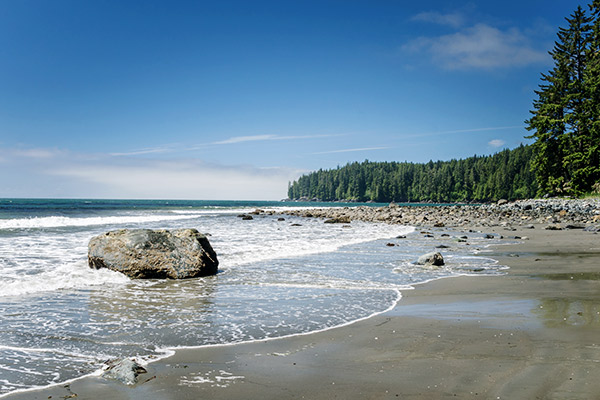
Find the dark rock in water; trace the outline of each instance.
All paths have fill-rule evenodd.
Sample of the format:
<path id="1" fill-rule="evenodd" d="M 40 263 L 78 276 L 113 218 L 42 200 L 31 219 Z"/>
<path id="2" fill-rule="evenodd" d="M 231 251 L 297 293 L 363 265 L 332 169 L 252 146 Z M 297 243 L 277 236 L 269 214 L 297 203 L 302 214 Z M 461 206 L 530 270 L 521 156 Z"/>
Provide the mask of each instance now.
<path id="1" fill-rule="evenodd" d="M 435 227 L 445 227 L 445 224 L 442 222 L 438 222 L 433 225 Z"/>
<path id="2" fill-rule="evenodd" d="M 404 239 L 407 237 L 404 235 L 400 235 L 395 238 L 397 239 Z"/>
<path id="3" fill-rule="evenodd" d="M 245 214 L 241 214 L 237 216 L 243 220 L 253 220 L 253 217 L 251 215 Z"/>
<path id="4" fill-rule="evenodd" d="M 490 234 L 487 234 L 483 237 L 486 239 L 494 239 L 494 235 Z"/>
<path id="5" fill-rule="evenodd" d="M 392 247 L 397 246 L 393 243 L 389 242 L 385 244 L 387 245 L 385 246 Z"/>
<path id="6" fill-rule="evenodd" d="M 436 266 L 443 266 L 444 264 L 444 260 L 442 255 L 438 252 L 431 252 L 420 256 L 416 262 L 417 265 Z"/>
<path id="7" fill-rule="evenodd" d="M 430 234 L 425 234 L 424 237 L 429 238 L 434 238 L 434 235 Z"/>
<path id="8" fill-rule="evenodd" d="M 281 217 L 276 220 L 280 222 L 282 221 L 285 221 L 285 218 Z"/>
<path id="9" fill-rule="evenodd" d="M 182 279 L 217 274 L 218 263 L 217 256 L 206 237 L 194 229 L 181 229 L 172 231 L 164 230 L 136 229 L 129 230 L 125 229 L 109 232 L 92 238 L 88 245 L 88 263 L 90 267 L 95 269 L 106 268 L 123 273 L 132 278 Z"/>
<path id="10" fill-rule="evenodd" d="M 439 245 L 435 247 L 441 249 L 449 248 L 449 246 L 445 245 Z"/>
<path id="11" fill-rule="evenodd" d="M 450 237 L 450 235 L 445 233 L 440 236 L 442 237 Z"/>
<path id="12" fill-rule="evenodd" d="M 296 223 L 294 223 L 289 226 L 298 227 L 302 226 L 303 225 Z"/>
<path id="13" fill-rule="evenodd" d="M 101 374 L 104 378 L 116 380 L 127 385 L 133 385 L 137 383 L 137 375 L 148 372 L 140 365 L 136 361 L 128 359 L 123 360 L 114 360 L 107 362 L 107 369 Z"/>
<path id="14" fill-rule="evenodd" d="M 341 217 L 332 218 L 324 221 L 324 223 L 334 224 L 337 223 L 343 223 L 348 224 L 346 223 L 351 223 L 351 219 L 349 217 L 345 216 L 341 216 Z"/>

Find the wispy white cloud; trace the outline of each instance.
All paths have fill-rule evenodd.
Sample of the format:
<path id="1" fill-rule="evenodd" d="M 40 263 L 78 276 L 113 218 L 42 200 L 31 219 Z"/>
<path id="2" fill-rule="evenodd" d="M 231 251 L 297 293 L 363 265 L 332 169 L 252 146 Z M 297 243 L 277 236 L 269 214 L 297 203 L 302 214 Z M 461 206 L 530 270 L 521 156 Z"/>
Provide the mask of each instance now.
<path id="1" fill-rule="evenodd" d="M 284 135 L 264 134 L 266 135 L 242 136 L 233 137 L 220 141 L 213 142 L 210 144 L 217 145 L 235 144 L 239 143 L 258 141 L 271 141 L 294 140 L 300 140 L 341 136 L 340 134 L 322 135 Z"/>
<path id="2" fill-rule="evenodd" d="M 182 153 L 204 149 L 211 146 L 240 144 L 249 142 L 272 141 L 303 140 L 344 136 L 344 134 L 301 135 L 286 135 L 265 134 L 261 135 L 241 136 L 231 137 L 227 139 L 200 144 L 186 146 L 173 144 L 159 146 L 147 148 L 136 149 L 128 151 L 111 152 L 110 156 L 121 157 L 168 153 Z"/>
<path id="3" fill-rule="evenodd" d="M 361 152 L 365 151 L 382 150 L 391 148 L 389 147 L 366 147 L 364 148 L 357 148 L 345 149 L 333 150 L 320 152 L 310 153 L 315 155 L 322 154 L 344 153 L 349 152 Z"/>
<path id="4" fill-rule="evenodd" d="M 147 148 L 136 150 L 129 151 L 125 152 L 118 152 L 110 153 L 111 156 L 133 156 L 138 155 L 153 154 L 166 153 L 174 150 L 173 149 L 172 147 L 157 147 L 155 148 Z"/>
<path id="5" fill-rule="evenodd" d="M 174 162 L 163 162 L 153 161 L 142 164 L 120 165 L 99 165 L 81 166 L 77 168 L 65 167 L 53 169 L 50 173 L 68 179 L 75 179 L 89 185 L 99 185 L 111 193 L 115 193 L 118 197 L 139 198 L 214 199 L 255 199 L 260 200 L 265 199 L 276 200 L 286 197 L 287 183 L 300 175 L 297 171 L 282 168 L 262 169 L 249 166 L 233 166 L 211 165 L 195 160 L 185 160 Z"/>
<path id="6" fill-rule="evenodd" d="M 0 168 L 0 197 L 81 197 L 121 198 L 212 199 L 278 200 L 287 196 L 287 183 L 299 177 L 304 171 L 282 167 L 260 168 L 250 165 L 227 165 L 205 162 L 196 159 L 164 160 L 124 156 L 114 157 L 108 154 L 87 154 L 47 150 L 48 157 L 30 158 L 35 152 L 23 150 L 0 149 L 4 162 L 10 164 L 11 168 Z"/>
<path id="7" fill-rule="evenodd" d="M 60 150 L 53 148 L 31 148 L 29 149 L 21 149 L 13 150 L 12 153 L 17 156 L 32 159 L 47 159 L 62 155 L 64 152 Z"/>
<path id="8" fill-rule="evenodd" d="M 458 12 L 444 14 L 437 12 L 434 11 L 430 12 L 422 12 L 410 18 L 414 21 L 436 23 L 434 24 L 446 25 L 452 27 L 457 28 L 461 26 L 465 23 L 465 19 L 464 15 Z"/>
<path id="9" fill-rule="evenodd" d="M 503 146 L 505 143 L 505 141 L 499 139 L 495 139 L 488 142 L 488 146 L 489 145 L 492 147 L 498 148 Z"/>
<path id="10" fill-rule="evenodd" d="M 271 135 L 265 135 L 243 136 L 232 137 L 225 140 L 213 142 L 211 144 L 217 145 L 234 144 L 248 142 L 258 141 L 277 140 L 281 140 L 280 136 L 269 134 Z"/>
<path id="11" fill-rule="evenodd" d="M 530 39 L 521 31 L 516 28 L 504 30 L 485 24 L 481 23 L 462 29 L 454 33 L 433 37 L 419 37 L 405 44 L 401 49 L 415 53 L 426 53 L 436 65 L 446 69 L 460 70 L 471 69 L 490 69 L 516 67 L 521 67 L 534 64 L 542 64 L 548 62 L 549 57 L 545 49 L 538 49 L 533 46 Z"/>
<path id="12" fill-rule="evenodd" d="M 433 132 L 424 133 L 408 134 L 402 135 L 403 138 L 414 137 L 423 137 L 444 135 L 448 135 L 464 133 L 471 133 L 502 130 L 522 128 L 524 127 L 521 125 L 515 125 L 511 126 L 491 127 L 473 128 L 457 130 L 452 130 Z"/>

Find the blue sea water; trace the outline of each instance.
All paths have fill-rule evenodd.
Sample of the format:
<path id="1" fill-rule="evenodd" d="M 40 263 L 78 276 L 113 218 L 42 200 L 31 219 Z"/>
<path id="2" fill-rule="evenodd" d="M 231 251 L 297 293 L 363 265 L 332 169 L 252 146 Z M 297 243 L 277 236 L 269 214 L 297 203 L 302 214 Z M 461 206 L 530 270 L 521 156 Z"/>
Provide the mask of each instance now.
<path id="1" fill-rule="evenodd" d="M 304 333 L 335 327 L 382 312 L 393 306 L 412 285 L 434 279 L 461 274 L 500 274 L 503 267 L 477 253 L 485 244 L 480 234 L 471 234 L 471 246 L 462 246 L 451 238 L 428 238 L 408 226 L 355 222 L 348 225 L 324 224 L 322 220 L 284 216 L 285 221 L 279 221 L 277 215 L 261 215 L 244 222 L 236 215 L 258 208 L 277 211 L 292 208 L 344 206 L 348 204 L 220 201 L 0 199 L 0 395 L 66 381 L 98 371 L 106 360 L 133 356 L 145 361 L 165 355 L 177 348 L 239 342 Z M 87 244 L 92 237 L 107 231 L 121 228 L 144 228 L 163 229 L 196 228 L 207 235 L 221 262 L 216 276 L 179 281 L 165 280 L 132 280 L 116 272 L 90 269 L 87 265 Z M 445 255 L 447 266 L 439 269 L 418 268 L 412 262 L 421 254 L 432 250 L 442 240 L 451 245 Z"/>

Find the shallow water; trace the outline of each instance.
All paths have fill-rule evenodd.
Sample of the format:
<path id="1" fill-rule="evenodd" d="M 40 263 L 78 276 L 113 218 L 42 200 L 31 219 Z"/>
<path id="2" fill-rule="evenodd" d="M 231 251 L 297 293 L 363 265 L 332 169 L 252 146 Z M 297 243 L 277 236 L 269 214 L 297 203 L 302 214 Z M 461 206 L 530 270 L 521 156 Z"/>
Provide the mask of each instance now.
<path id="1" fill-rule="evenodd" d="M 46 206 L 40 201 L 23 201 L 13 208 L 5 200 L 0 205 L 0 394 L 64 381 L 97 371 L 107 359 L 133 356 L 148 358 L 164 355 L 172 348 L 237 342 L 309 332 L 337 326 L 384 311 L 399 301 L 401 291 L 416 283 L 459 274 L 498 274 L 503 269 L 492 260 L 476 255 L 476 247 L 491 243 L 474 233 L 469 247 L 448 238 L 425 238 L 411 227 L 355 222 L 348 226 L 325 224 L 320 220 L 285 217 L 285 221 L 278 221 L 277 216 L 261 215 L 250 221 L 242 221 L 236 214 L 250 211 L 256 206 L 282 207 L 280 203 L 266 204 L 187 202 L 168 203 L 105 201 L 46 201 Z M 219 275 L 182 281 L 132 280 L 116 272 L 89 269 L 87 265 L 87 244 L 90 238 L 108 230 L 126 228 L 174 228 L 194 227 L 206 233 L 220 260 Z M 444 251 L 448 266 L 438 269 L 421 268 L 412 264 L 419 254 L 430 251 L 441 242 L 451 245 Z M 406 239 L 393 239 L 399 235 L 407 235 Z"/>

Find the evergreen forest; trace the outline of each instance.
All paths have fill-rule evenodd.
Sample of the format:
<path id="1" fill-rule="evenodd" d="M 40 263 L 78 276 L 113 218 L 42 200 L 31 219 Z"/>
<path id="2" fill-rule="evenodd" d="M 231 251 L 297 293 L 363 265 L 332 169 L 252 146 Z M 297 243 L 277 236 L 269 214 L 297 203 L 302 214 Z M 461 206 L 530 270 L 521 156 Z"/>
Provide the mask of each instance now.
<path id="1" fill-rule="evenodd" d="M 530 167 L 532 152 L 531 146 L 521 146 L 513 150 L 505 150 L 490 156 L 475 156 L 461 160 L 442 161 L 423 163 L 397 162 L 356 162 L 331 170 L 320 170 L 303 176 L 289 186 L 288 195 L 291 199 L 318 199 L 324 201 L 424 202 L 447 203 L 475 201 L 479 202 L 503 199 L 509 200 L 532 197 L 536 192 L 535 177 Z"/>
<path id="2" fill-rule="evenodd" d="M 354 162 L 335 169 L 312 172 L 289 184 L 288 195 L 291 199 L 318 199 L 323 201 L 428 202 L 487 202 L 502 199 L 512 200 L 542 196 L 577 196 L 600 192 L 600 0 L 593 0 L 586 8 L 580 6 L 567 18 L 565 27 L 559 28 L 554 48 L 549 52 L 554 63 L 552 70 L 542 74 L 530 118 L 525 123 L 533 143 L 487 156 L 474 156 L 466 159 L 423 163 L 399 162 Z"/>

